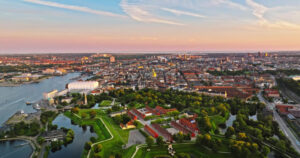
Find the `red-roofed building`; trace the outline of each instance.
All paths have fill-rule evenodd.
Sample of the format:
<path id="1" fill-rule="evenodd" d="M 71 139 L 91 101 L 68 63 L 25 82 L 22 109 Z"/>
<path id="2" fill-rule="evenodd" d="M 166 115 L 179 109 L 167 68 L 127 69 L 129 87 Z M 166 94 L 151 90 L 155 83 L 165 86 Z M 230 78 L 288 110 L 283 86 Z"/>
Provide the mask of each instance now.
<path id="1" fill-rule="evenodd" d="M 132 111 L 134 113 L 139 117 L 141 117 L 143 120 L 146 116 L 146 115 L 138 111 L 137 109 L 133 108 Z"/>
<path id="2" fill-rule="evenodd" d="M 147 106 L 146 105 L 146 110 L 153 114 L 154 115 L 163 115 L 168 113 L 169 112 L 177 111 L 177 109 L 176 108 L 168 109 L 162 108 L 164 107 L 156 106 L 153 110 L 151 107 Z"/>
<path id="3" fill-rule="evenodd" d="M 137 120 L 137 116 L 132 113 L 133 112 L 128 111 L 128 113 L 127 113 L 129 117 L 130 117 L 134 120 Z"/>
<path id="4" fill-rule="evenodd" d="M 144 130 L 152 136 L 152 137 L 157 138 L 159 136 L 157 132 L 155 132 L 152 128 L 147 125 L 145 125 L 144 128 Z"/>
<path id="5" fill-rule="evenodd" d="M 195 137 L 196 135 L 196 134 L 190 131 L 181 125 L 176 122 L 177 121 L 172 121 L 171 124 L 171 126 L 183 133 L 185 134 L 189 134 L 192 136 L 190 137 Z"/>
<path id="6" fill-rule="evenodd" d="M 275 98 L 280 98 L 280 95 L 278 90 L 270 89 L 266 89 L 264 90 L 265 94 L 266 97 Z"/>
<path id="7" fill-rule="evenodd" d="M 293 109 L 293 106 L 291 105 L 276 105 L 276 108 L 280 114 L 287 115 L 289 113 L 289 109 Z"/>
<path id="8" fill-rule="evenodd" d="M 172 142 L 173 138 L 172 140 L 172 135 L 165 129 L 160 126 L 159 124 L 154 123 L 153 122 L 152 127 L 157 130 L 160 134 L 162 134 L 163 137 L 170 142 Z"/>
<path id="9" fill-rule="evenodd" d="M 281 115 L 286 115 L 291 114 L 295 117 L 299 118 L 300 116 L 300 105 L 276 105 L 276 108 Z"/>
<path id="10" fill-rule="evenodd" d="M 197 121 L 196 123 L 195 119 L 189 119 L 181 118 L 179 121 L 180 124 L 187 128 L 191 131 L 197 133 L 199 132 L 199 130 L 197 126 Z"/>

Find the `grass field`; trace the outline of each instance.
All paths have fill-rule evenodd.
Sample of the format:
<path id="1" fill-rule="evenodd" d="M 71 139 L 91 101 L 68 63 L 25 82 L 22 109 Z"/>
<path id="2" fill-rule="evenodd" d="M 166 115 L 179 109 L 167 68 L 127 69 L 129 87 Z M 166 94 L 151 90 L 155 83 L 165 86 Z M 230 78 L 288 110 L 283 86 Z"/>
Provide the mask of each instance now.
<path id="1" fill-rule="evenodd" d="M 81 113 L 85 113 L 89 114 L 92 109 L 80 109 L 78 114 L 76 115 L 69 112 L 65 112 L 65 115 L 73 120 L 76 124 L 93 126 L 95 132 L 98 136 L 97 141 L 98 142 L 105 140 L 108 140 L 101 143 L 102 145 L 102 151 L 96 154 L 100 156 L 106 158 L 117 153 L 121 154 L 123 158 L 131 158 L 131 157 L 135 151 L 136 146 L 132 146 L 127 149 L 123 149 L 123 146 L 128 142 L 129 134 L 130 130 L 123 130 L 109 117 L 101 110 L 97 110 L 97 116 L 93 119 L 88 118 L 84 119 L 80 118 Z M 193 144 L 177 144 L 172 146 L 177 153 L 188 153 L 194 157 L 199 157 L 203 158 L 214 157 L 219 158 L 217 157 L 228 158 L 232 156 L 229 154 L 222 154 L 216 153 L 202 147 L 199 147 Z M 142 158 L 140 157 L 150 158 L 154 157 L 158 155 L 168 155 L 167 146 L 161 147 L 156 146 L 152 147 L 150 152 L 146 151 L 146 148 L 141 148 L 136 154 L 135 158 Z M 84 150 L 82 157 L 87 157 L 89 151 Z M 95 154 L 92 148 L 90 152 L 90 157 L 93 157 Z M 108 141 L 111 137 L 109 130 L 113 136 L 113 139 L 109 140 Z M 102 120 L 101 122 L 100 117 Z M 107 131 L 106 126 L 108 129 Z"/>
<path id="2" fill-rule="evenodd" d="M 106 107 L 111 105 L 112 101 L 108 100 L 104 100 L 98 105 L 101 107 Z"/>
<path id="3" fill-rule="evenodd" d="M 225 123 L 228 119 L 230 114 L 229 113 L 228 111 L 225 116 L 226 117 L 224 117 L 220 115 L 216 115 L 209 117 L 211 121 L 212 122 L 213 122 L 217 125 L 222 124 L 220 123 Z"/>
<path id="4" fill-rule="evenodd" d="M 173 147 L 175 150 L 177 154 L 182 153 L 187 153 L 194 157 L 201 158 L 230 158 L 232 157 L 231 154 L 221 154 L 210 151 L 202 147 L 197 146 L 193 144 L 179 144 L 177 145 L 173 145 Z M 137 153 L 135 157 L 136 158 L 152 158 L 159 155 L 169 155 L 167 150 L 167 146 L 161 147 L 155 146 L 154 148 L 153 146 L 149 152 L 145 149 L 147 148 L 141 148 Z"/>
<path id="5" fill-rule="evenodd" d="M 131 157 L 135 150 L 135 146 L 133 146 L 127 149 L 122 149 L 122 146 L 126 144 L 128 142 L 129 134 L 130 130 L 123 130 L 118 126 L 120 125 L 115 124 L 111 118 L 106 116 L 103 116 L 101 117 L 108 128 L 111 132 L 113 136 L 113 139 L 106 142 L 101 143 L 103 147 L 101 152 L 98 154 L 102 157 L 108 157 L 113 154 L 115 153 L 119 153 L 122 154 L 123 157 Z M 92 149 L 91 155 L 95 154 L 94 153 Z"/>
<path id="6" fill-rule="evenodd" d="M 105 127 L 104 123 L 111 132 L 113 136 L 113 139 L 106 142 L 101 143 L 103 147 L 101 152 L 97 153 L 102 157 L 108 157 L 114 153 L 120 153 L 125 157 L 131 157 L 135 150 L 135 146 L 133 146 L 127 149 L 122 149 L 122 146 L 126 144 L 128 142 L 129 134 L 130 130 L 123 130 L 118 126 L 120 125 L 115 124 L 111 118 L 105 115 L 105 113 L 100 110 L 96 110 L 97 114 L 96 118 L 92 119 L 81 119 L 80 116 L 81 113 L 88 113 L 92 110 L 90 109 L 80 109 L 79 114 L 75 115 L 70 112 L 65 112 L 65 115 L 74 121 L 76 124 L 93 126 L 95 132 L 98 136 L 97 141 L 102 141 L 111 138 L 111 137 L 108 131 Z M 84 150 L 82 157 L 87 157 L 88 151 Z M 92 149 L 91 151 L 90 156 L 91 158 L 93 154 L 94 156 L 94 152 Z M 98 118 L 102 118 L 103 122 L 102 124 L 102 121 Z"/>

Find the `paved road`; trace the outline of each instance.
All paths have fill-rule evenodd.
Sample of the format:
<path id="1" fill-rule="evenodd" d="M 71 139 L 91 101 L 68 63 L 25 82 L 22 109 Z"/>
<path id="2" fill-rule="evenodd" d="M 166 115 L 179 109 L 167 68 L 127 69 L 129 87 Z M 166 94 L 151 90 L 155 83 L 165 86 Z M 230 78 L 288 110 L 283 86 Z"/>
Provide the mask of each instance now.
<path id="1" fill-rule="evenodd" d="M 129 136 L 128 143 L 126 144 L 126 148 L 127 148 L 133 145 L 138 144 L 143 144 L 147 143 L 145 141 L 145 137 L 140 133 L 138 129 L 134 130 L 131 130 Z"/>
<path id="2" fill-rule="evenodd" d="M 291 142 L 292 144 L 292 145 L 297 152 L 300 153 L 300 144 L 296 137 L 295 137 L 291 131 L 287 126 L 284 121 L 280 116 L 275 109 L 275 104 L 273 103 L 271 103 L 267 101 L 262 97 L 261 92 L 258 96 L 261 102 L 265 103 L 269 108 L 273 110 L 273 113 L 274 119 L 279 125 L 279 126 L 283 132 Z"/>

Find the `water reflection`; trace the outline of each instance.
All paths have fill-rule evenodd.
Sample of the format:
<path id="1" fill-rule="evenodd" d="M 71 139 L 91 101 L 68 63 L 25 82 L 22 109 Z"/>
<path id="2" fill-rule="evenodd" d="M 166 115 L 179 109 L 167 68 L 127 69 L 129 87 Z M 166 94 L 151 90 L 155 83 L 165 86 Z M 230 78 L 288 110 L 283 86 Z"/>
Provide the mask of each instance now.
<path id="1" fill-rule="evenodd" d="M 58 125 L 59 128 L 62 127 L 68 128 L 73 130 L 75 135 L 74 139 L 72 143 L 67 145 L 68 146 L 62 146 L 61 150 L 54 152 L 50 152 L 48 157 L 51 158 L 64 158 L 68 157 L 75 158 L 80 158 L 82 154 L 84 147 L 85 142 L 89 141 L 90 139 L 90 137 L 96 137 L 98 136 L 94 133 L 93 132 L 93 128 L 92 128 L 89 126 L 84 126 L 80 127 L 79 125 L 75 125 L 73 121 L 73 124 L 72 121 L 64 115 L 60 114 L 52 123 Z"/>
<path id="2" fill-rule="evenodd" d="M 3 158 L 9 158 L 30 157 L 30 156 L 33 151 L 32 147 L 30 145 L 27 141 L 19 140 L 14 140 L 10 141 L 0 141 L 0 157 Z"/>

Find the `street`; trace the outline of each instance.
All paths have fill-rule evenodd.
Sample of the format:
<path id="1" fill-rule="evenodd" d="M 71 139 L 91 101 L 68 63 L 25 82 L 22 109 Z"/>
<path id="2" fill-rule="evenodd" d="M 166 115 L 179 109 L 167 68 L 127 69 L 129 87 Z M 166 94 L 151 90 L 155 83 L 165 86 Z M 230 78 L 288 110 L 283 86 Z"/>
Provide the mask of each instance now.
<path id="1" fill-rule="evenodd" d="M 271 109 L 273 110 L 273 116 L 274 120 L 278 123 L 280 128 L 289 140 L 291 141 L 292 145 L 297 152 L 300 153 L 300 144 L 296 137 L 295 137 L 291 131 L 287 126 L 284 121 L 277 112 L 275 108 L 275 104 L 273 103 L 271 103 L 265 100 L 262 96 L 261 91 L 258 96 L 259 100 L 264 103 Z"/>

